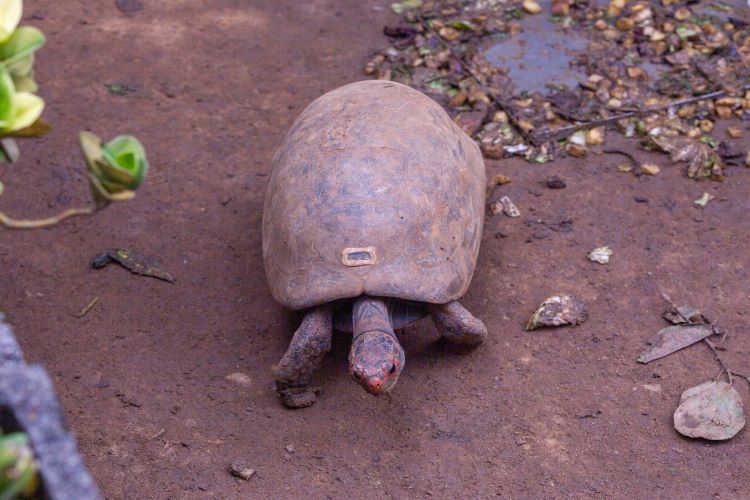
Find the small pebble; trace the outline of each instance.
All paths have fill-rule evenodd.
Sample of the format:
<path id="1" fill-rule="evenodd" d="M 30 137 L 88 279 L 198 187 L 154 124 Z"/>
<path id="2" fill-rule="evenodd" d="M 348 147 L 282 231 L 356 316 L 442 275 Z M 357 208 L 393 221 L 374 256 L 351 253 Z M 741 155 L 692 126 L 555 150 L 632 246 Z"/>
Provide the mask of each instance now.
<path id="1" fill-rule="evenodd" d="M 556 176 L 551 176 L 546 179 L 546 186 L 550 189 L 561 189 L 566 187 L 565 181 L 560 178 Z"/>
<path id="2" fill-rule="evenodd" d="M 235 476 L 245 480 L 249 480 L 255 473 L 255 469 L 246 466 L 239 463 L 234 463 L 229 466 L 229 470 L 231 474 Z"/>
<path id="3" fill-rule="evenodd" d="M 648 203 L 648 198 L 641 196 L 635 196 L 634 198 L 635 202 L 640 203 Z"/>
<path id="4" fill-rule="evenodd" d="M 515 218 L 520 216 L 520 212 L 516 205 L 511 201 L 509 197 L 503 195 L 499 201 L 502 206 L 502 212 L 509 217 Z"/>
<path id="5" fill-rule="evenodd" d="M 655 175 L 659 174 L 660 170 L 660 167 L 654 164 L 650 164 L 646 163 L 647 164 L 642 164 L 640 168 L 641 173 L 648 175 Z"/>
<path id="6" fill-rule="evenodd" d="M 522 5 L 524 10 L 530 14 L 537 14 L 541 13 L 543 9 L 542 9 L 541 5 L 534 0 L 525 0 Z"/>

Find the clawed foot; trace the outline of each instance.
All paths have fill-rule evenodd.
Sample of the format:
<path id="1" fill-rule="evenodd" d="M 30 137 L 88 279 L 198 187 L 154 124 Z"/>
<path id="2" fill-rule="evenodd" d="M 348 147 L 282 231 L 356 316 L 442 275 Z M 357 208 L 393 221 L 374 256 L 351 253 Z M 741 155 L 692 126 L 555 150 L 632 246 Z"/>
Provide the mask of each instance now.
<path id="1" fill-rule="evenodd" d="M 295 409 L 308 407 L 313 405 L 317 400 L 317 395 L 320 391 L 320 388 L 302 387 L 298 387 L 282 389 L 277 387 L 278 392 L 282 403 L 289 408 Z"/>
<path id="2" fill-rule="evenodd" d="M 458 302 L 454 301 L 446 304 L 429 306 L 429 311 L 433 319 L 445 342 L 456 346 L 460 346 L 463 350 L 471 349 L 482 343 L 487 336 L 487 329 L 483 322 L 474 316 L 462 306 Z"/>

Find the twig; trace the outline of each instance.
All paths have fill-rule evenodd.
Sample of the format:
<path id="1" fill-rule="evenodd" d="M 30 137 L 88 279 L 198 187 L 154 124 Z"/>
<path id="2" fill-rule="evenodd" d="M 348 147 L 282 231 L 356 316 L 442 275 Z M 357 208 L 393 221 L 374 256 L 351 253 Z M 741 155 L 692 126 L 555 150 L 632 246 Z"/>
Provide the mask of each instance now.
<path id="1" fill-rule="evenodd" d="M 55 216 L 47 218 L 30 220 L 14 219 L 8 216 L 4 213 L 0 211 L 0 224 L 10 229 L 35 229 L 51 227 L 58 224 L 64 220 L 71 217 L 90 215 L 95 212 L 95 208 L 91 207 L 75 208 L 66 210 Z"/>
<path id="2" fill-rule="evenodd" d="M 74 315 L 75 317 L 80 318 L 84 317 L 99 301 L 101 299 L 97 296 L 96 296 L 79 312 Z"/>
<path id="3" fill-rule="evenodd" d="M 678 107 L 702 100 L 717 98 L 727 96 L 727 91 L 717 91 L 674 101 L 663 105 L 650 107 L 638 110 L 629 111 L 606 118 L 588 121 L 581 123 L 562 127 L 555 129 L 549 129 L 541 131 L 537 134 L 537 137 L 546 137 L 552 135 L 556 140 L 569 134 L 567 132 L 574 132 L 581 129 L 606 125 L 623 119 L 650 113 L 657 112 L 674 107 Z M 743 91 L 750 90 L 750 84 L 742 88 Z"/>
<path id="4" fill-rule="evenodd" d="M 163 427 L 161 430 L 147 440 L 150 441 L 154 439 L 155 439 L 160 436 L 165 432 L 165 429 Z"/>
<path id="5" fill-rule="evenodd" d="M 624 156 L 630 161 L 634 169 L 638 167 L 638 164 L 635 159 L 633 155 L 625 151 L 617 149 L 606 149 L 601 152 L 608 154 L 616 154 Z M 667 299 L 673 307 L 675 305 L 670 302 L 672 301 Z M 662 297 L 665 297 L 664 293 Z"/>
<path id="6" fill-rule="evenodd" d="M 720 356 L 713 342 L 706 338 L 702 339 L 708 346 L 712 352 L 716 361 L 718 362 L 721 367 L 722 371 L 727 375 L 728 381 L 730 385 L 733 383 L 732 372 L 727 366 L 723 360 Z"/>
<path id="7" fill-rule="evenodd" d="M 731 374 L 744 380 L 749 384 L 750 384 L 750 376 L 740 373 L 732 371 Z"/>

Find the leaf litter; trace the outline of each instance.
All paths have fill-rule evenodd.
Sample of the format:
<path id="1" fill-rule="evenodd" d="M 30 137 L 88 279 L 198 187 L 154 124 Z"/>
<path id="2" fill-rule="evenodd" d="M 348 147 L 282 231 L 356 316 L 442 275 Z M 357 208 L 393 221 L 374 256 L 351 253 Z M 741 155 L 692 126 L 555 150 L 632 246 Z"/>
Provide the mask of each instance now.
<path id="1" fill-rule="evenodd" d="M 135 274 L 145 276 L 152 277 L 172 283 L 176 281 L 175 276 L 171 273 L 161 269 L 157 258 L 150 256 L 145 256 L 131 250 L 121 249 L 109 249 L 96 255 L 92 262 L 92 267 L 96 269 L 102 268 L 112 263 L 116 263 Z"/>
<path id="2" fill-rule="evenodd" d="M 646 363 L 673 353 L 701 341 L 708 346 L 721 369 L 716 379 L 702 383 L 683 392 L 678 406 L 673 415 L 673 424 L 676 430 L 685 436 L 710 440 L 726 440 L 732 438 L 744 427 L 746 420 L 741 396 L 733 386 L 733 374 L 750 383 L 750 377 L 731 371 L 718 352 L 720 348 L 707 337 L 720 334 L 725 338 L 726 333 L 697 309 L 691 306 L 678 306 L 665 294 L 661 295 L 670 304 L 661 316 L 674 325 L 663 329 L 648 341 L 652 346 L 638 358 L 639 362 Z M 728 381 L 719 380 L 722 374 L 726 376 Z"/>
<path id="3" fill-rule="evenodd" d="M 657 2 L 612 0 L 603 4 L 554 0 L 550 4 L 533 0 L 474 0 L 460 3 L 450 0 L 408 0 L 392 4 L 392 8 L 402 19 L 395 25 L 384 28 L 390 42 L 367 63 L 364 72 L 374 78 L 397 81 L 412 86 L 438 101 L 477 141 L 485 157 L 493 160 L 517 154 L 534 163 L 545 163 L 557 155 L 586 156 L 604 141 L 604 127 L 615 128 L 627 137 L 640 138 L 642 148 L 667 152 L 675 163 L 687 162 L 687 174 L 693 178 L 723 179 L 725 162 L 720 152 L 721 142 L 712 137 L 717 121 L 733 119 L 750 120 L 750 66 L 746 62 L 750 49 L 750 25 L 741 19 L 740 7 L 721 4 L 722 8 L 667 0 Z M 541 70 L 533 77 L 546 83 L 546 90 L 536 90 L 517 85 L 510 63 L 497 62 L 490 54 L 495 48 L 509 56 L 517 44 L 548 35 L 550 41 L 575 48 L 567 54 L 573 85 Z M 531 51 L 519 61 L 519 67 L 534 67 L 544 51 Z M 539 25 L 539 18 L 549 25 Z"/>

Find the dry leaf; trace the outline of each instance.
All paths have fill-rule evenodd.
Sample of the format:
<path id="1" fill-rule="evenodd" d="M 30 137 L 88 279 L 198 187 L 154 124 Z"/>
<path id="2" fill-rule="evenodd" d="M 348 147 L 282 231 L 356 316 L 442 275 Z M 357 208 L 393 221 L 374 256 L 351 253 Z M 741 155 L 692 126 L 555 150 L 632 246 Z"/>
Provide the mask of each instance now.
<path id="1" fill-rule="evenodd" d="M 175 278 L 173 274 L 163 270 L 158 267 L 158 263 L 156 258 L 142 255 L 129 250 L 121 249 L 110 249 L 95 256 L 92 262 L 92 267 L 99 269 L 113 262 L 117 263 L 131 272 L 139 275 L 152 277 L 173 283 L 175 282 Z"/>
<path id="2" fill-rule="evenodd" d="M 707 318 L 698 310 L 689 306 L 676 306 L 672 305 L 662 313 L 663 318 L 675 324 L 688 324 L 693 325 L 706 324 L 710 324 Z"/>
<path id="3" fill-rule="evenodd" d="M 556 295 L 546 299 L 532 315 L 526 327 L 527 331 L 546 326 L 578 325 L 584 322 L 589 317 L 585 305 L 579 299 L 566 295 Z"/>
<path id="4" fill-rule="evenodd" d="M 709 381 L 687 390 L 682 394 L 679 405 L 674 414 L 673 420 L 675 428 L 682 434 L 689 437 L 713 440 L 726 440 L 737 434 L 745 425 L 745 418 L 741 396 L 730 384 L 722 381 Z"/>
<path id="5" fill-rule="evenodd" d="M 696 343 L 713 334 L 715 330 L 709 325 L 700 325 L 682 325 L 672 326 L 662 329 L 653 337 L 648 341 L 652 346 L 639 356 L 638 361 L 641 363 L 647 363 L 665 356 Z"/>

